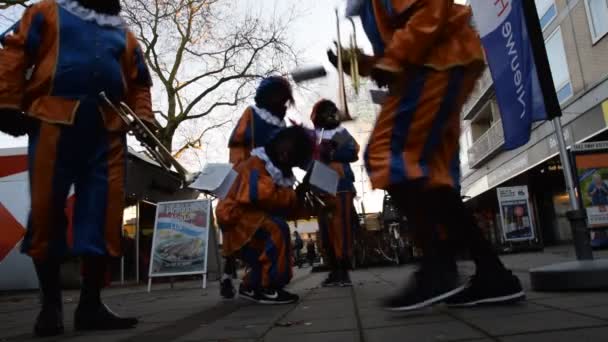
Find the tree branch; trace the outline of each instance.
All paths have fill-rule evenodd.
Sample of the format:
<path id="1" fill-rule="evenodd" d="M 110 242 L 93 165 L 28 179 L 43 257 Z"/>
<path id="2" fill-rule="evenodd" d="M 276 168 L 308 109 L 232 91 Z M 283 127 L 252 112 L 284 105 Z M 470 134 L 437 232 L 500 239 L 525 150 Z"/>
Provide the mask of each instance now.
<path id="1" fill-rule="evenodd" d="M 201 149 L 202 145 L 202 140 L 205 134 L 214 129 L 219 128 L 231 122 L 231 120 L 227 120 L 225 121 L 205 128 L 197 138 L 192 140 L 189 140 L 173 154 L 174 158 L 180 158 L 183 153 L 190 149 Z"/>

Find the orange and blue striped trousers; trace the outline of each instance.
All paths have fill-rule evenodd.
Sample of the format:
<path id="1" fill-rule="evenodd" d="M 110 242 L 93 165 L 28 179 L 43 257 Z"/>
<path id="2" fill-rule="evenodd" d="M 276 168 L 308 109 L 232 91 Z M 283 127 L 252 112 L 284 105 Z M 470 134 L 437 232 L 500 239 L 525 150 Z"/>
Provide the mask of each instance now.
<path id="1" fill-rule="evenodd" d="M 354 192 L 338 192 L 335 197 L 325 197 L 324 201 L 330 201 L 332 205 L 332 211 L 329 215 L 325 214 L 318 216 L 318 222 L 324 248 L 331 258 L 338 260 L 349 260 L 352 255 L 353 243 L 353 206 Z"/>
<path id="2" fill-rule="evenodd" d="M 258 229 L 250 241 L 241 249 L 240 254 L 248 269 L 243 279 L 243 287 L 250 289 L 280 289 L 286 286 L 290 281 L 293 275 L 293 268 L 292 251 L 290 231 L 288 224 L 282 219 L 277 217 L 272 217 L 271 220 L 266 220 L 265 226 Z"/>
<path id="3" fill-rule="evenodd" d="M 373 188 L 387 190 L 394 185 L 423 180 L 430 187 L 447 186 L 459 188 L 460 184 L 459 140 L 460 136 L 460 113 L 465 102 L 473 91 L 475 83 L 482 72 L 481 68 L 461 66 L 441 71 L 425 67 L 410 67 L 403 78 L 391 89 L 391 93 L 383 105 L 371 135 L 364 155 L 365 163 Z"/>
<path id="4" fill-rule="evenodd" d="M 101 116 L 94 101 L 88 102 L 84 100 L 76 114 L 75 122 L 72 126 L 58 125 L 44 122 L 30 135 L 28 148 L 31 206 L 27 232 L 21 250 L 36 260 L 43 260 L 49 257 L 59 257 L 67 255 L 92 256 L 119 256 L 121 252 L 121 238 L 122 220 L 125 201 L 125 181 L 127 153 L 126 137 L 124 133 L 111 133 L 106 130 Z M 73 232 L 70 238 L 67 233 L 67 219 L 64 208 L 72 184 L 75 188 L 75 202 L 72 220 Z"/>

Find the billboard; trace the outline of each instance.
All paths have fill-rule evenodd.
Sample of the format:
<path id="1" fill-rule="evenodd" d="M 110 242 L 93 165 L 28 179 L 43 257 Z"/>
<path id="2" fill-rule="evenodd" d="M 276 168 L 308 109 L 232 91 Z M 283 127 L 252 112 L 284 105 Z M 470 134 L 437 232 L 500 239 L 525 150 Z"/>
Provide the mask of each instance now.
<path id="1" fill-rule="evenodd" d="M 151 278 L 156 277 L 197 274 L 207 274 L 207 261 L 209 238 L 209 233 L 211 226 L 211 200 L 192 200 L 190 201 L 164 202 L 158 203 L 155 222 L 149 274 Z"/>
<path id="2" fill-rule="evenodd" d="M 515 241 L 529 241 L 535 239 L 535 235 L 532 217 L 532 213 L 529 201 L 529 195 L 527 186 L 518 186 L 516 187 L 509 187 L 497 188 L 498 199 L 502 221 L 502 229 L 504 241 L 510 242 Z"/>
<path id="3" fill-rule="evenodd" d="M 579 194 L 579 202 L 586 212 L 588 228 L 593 229 L 591 232 L 591 244 L 595 247 L 608 243 L 608 239 L 605 228 L 608 228 L 608 142 L 599 142 L 595 143 L 587 143 L 574 146 L 573 151 L 574 167 L 578 184 Z"/>

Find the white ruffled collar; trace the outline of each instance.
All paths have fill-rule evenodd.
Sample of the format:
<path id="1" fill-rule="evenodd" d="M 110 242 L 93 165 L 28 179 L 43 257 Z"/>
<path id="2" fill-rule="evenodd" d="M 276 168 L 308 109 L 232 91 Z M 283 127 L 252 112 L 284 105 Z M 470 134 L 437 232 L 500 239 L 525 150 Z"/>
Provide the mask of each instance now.
<path id="1" fill-rule="evenodd" d="M 337 127 L 337 128 L 330 130 L 315 129 L 316 133 L 316 136 L 322 140 L 331 140 L 335 135 L 336 134 L 344 131 L 344 127 L 340 126 Z"/>
<path id="2" fill-rule="evenodd" d="M 91 9 L 84 7 L 77 2 L 73 0 L 56 0 L 57 4 L 67 11 L 85 21 L 94 22 L 98 25 L 102 26 L 120 28 L 126 28 L 127 25 L 123 18 L 117 15 L 110 15 L 99 13 Z"/>
<path id="3" fill-rule="evenodd" d="M 292 175 L 289 177 L 285 177 L 282 171 L 273 164 L 266 152 L 264 147 L 259 147 L 252 150 L 251 155 L 257 157 L 265 162 L 265 167 L 266 171 L 270 174 L 275 184 L 282 187 L 293 187 L 296 181 L 295 177 Z"/>
<path id="4" fill-rule="evenodd" d="M 270 124 L 279 127 L 284 128 L 287 126 L 286 125 L 285 121 L 280 119 L 267 110 L 263 108 L 260 108 L 254 105 L 252 108 L 255 114 L 259 117 L 264 121 Z"/>

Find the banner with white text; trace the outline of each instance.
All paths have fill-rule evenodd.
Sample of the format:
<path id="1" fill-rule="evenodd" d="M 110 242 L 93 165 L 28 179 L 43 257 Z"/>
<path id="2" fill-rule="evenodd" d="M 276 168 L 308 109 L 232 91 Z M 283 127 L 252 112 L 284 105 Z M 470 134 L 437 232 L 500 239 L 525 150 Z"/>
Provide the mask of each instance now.
<path id="1" fill-rule="evenodd" d="M 530 138 L 531 126 L 534 121 L 548 120 L 539 81 L 522 5 L 522 0 L 471 0 L 475 24 L 480 34 L 489 67 L 493 78 L 497 101 L 501 112 L 506 149 L 514 149 L 527 143 Z"/>

